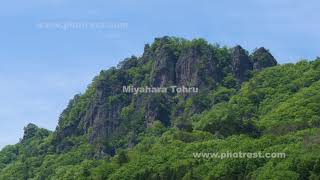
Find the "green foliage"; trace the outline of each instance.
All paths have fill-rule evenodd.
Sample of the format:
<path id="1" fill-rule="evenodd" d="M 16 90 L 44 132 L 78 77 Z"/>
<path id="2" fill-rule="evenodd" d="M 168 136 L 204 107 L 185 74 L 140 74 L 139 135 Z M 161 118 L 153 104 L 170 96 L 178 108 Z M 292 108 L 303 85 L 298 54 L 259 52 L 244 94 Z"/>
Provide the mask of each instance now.
<path id="1" fill-rule="evenodd" d="M 232 97 L 229 102 L 218 104 L 209 112 L 204 112 L 195 127 L 214 133 L 218 133 L 224 135 L 228 135 L 240 133 L 253 134 L 257 135 L 261 133 L 284 134 L 292 131 L 315 127 L 319 127 L 319 87 L 320 74 L 319 61 L 310 62 L 302 61 L 295 65 L 291 64 L 269 68 L 261 72 L 255 74 L 253 78 L 248 82 L 243 84 L 238 94 Z"/>
<path id="2" fill-rule="evenodd" d="M 204 39 L 187 40 L 170 36 L 155 40 L 149 49 L 153 54 L 163 48 L 178 57 L 183 51 L 198 50 L 200 61 L 197 65 L 200 69 L 199 76 L 204 83 L 200 92 L 195 95 L 161 94 L 144 96 L 122 93 L 122 85 L 144 86 L 149 84 L 154 62 L 153 58 L 147 59 L 133 56 L 120 63 L 118 67 L 103 71 L 93 81 L 85 93 L 74 97 L 61 115 L 57 129 L 54 133 L 31 124 L 26 126 L 24 136 L 18 144 L 5 147 L 0 152 L 0 180 L 21 179 L 124 179 L 242 179 L 319 179 L 320 175 L 320 73 L 320 60 L 310 62 L 302 61 L 295 64 L 287 64 L 265 69 L 259 72 L 255 71 L 249 72 L 251 79 L 240 85 L 230 70 L 230 52 L 228 48 L 209 44 Z M 231 152 L 286 152 L 286 158 L 229 158 L 225 159 L 215 158 L 196 158 L 193 153 L 212 152 L 216 153 Z M 98 107 L 110 117 L 107 122 L 113 130 L 112 135 L 102 136 L 99 142 L 90 143 L 90 137 L 97 127 L 90 126 L 94 118 L 85 123 L 84 118 L 98 112 L 93 107 Z M 212 63 L 217 70 L 219 78 L 208 76 L 206 69 Z M 147 116 L 155 116 L 156 121 L 146 122 Z"/>

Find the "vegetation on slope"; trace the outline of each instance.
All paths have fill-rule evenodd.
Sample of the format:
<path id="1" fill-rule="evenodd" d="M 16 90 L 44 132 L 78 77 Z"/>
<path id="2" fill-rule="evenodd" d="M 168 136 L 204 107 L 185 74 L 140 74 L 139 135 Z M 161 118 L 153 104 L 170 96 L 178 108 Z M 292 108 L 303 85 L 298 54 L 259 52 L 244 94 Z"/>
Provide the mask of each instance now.
<path id="1" fill-rule="evenodd" d="M 188 41 L 183 39 L 166 37 L 157 39 L 152 45 L 146 45 L 144 54 L 140 57 L 131 57 L 120 63 L 119 67 L 103 71 L 97 76 L 84 94 L 75 96 L 61 115 L 57 128 L 53 133 L 32 124 L 26 126 L 24 136 L 18 144 L 5 147 L 0 153 L 0 179 L 8 180 L 13 179 L 164 179 L 320 179 L 320 60 L 310 61 L 301 61 L 295 64 L 278 65 L 270 53 L 262 47 L 250 55 L 239 46 L 231 49 L 212 45 L 203 40 Z M 144 86 L 149 85 L 167 86 L 172 84 L 200 86 L 200 93 L 193 95 L 167 94 L 145 95 L 122 93 L 122 85 Z M 195 157 L 195 153 L 210 153 L 241 152 L 285 153 L 285 158 L 225 158 Z"/>

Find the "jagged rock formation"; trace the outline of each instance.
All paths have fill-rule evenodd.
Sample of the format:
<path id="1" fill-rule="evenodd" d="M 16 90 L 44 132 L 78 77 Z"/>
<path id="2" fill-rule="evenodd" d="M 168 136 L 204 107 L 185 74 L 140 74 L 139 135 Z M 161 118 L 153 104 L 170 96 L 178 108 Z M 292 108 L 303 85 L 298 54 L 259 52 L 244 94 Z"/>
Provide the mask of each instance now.
<path id="1" fill-rule="evenodd" d="M 209 85 L 208 79 L 217 81 L 221 81 L 222 75 L 219 71 L 216 66 L 217 61 L 213 51 L 210 50 L 211 46 L 205 46 L 199 45 L 201 46 L 194 46 L 184 49 L 181 53 L 177 62 L 176 67 L 176 74 L 177 80 L 176 84 L 180 85 L 189 86 L 194 86 L 201 87 Z"/>
<path id="2" fill-rule="evenodd" d="M 160 42 L 158 42 L 158 46 L 156 46 L 152 53 L 149 52 L 145 53 L 144 58 L 154 59 L 154 64 L 152 72 L 151 85 L 157 87 L 174 85 L 187 86 L 195 86 L 208 85 L 207 78 L 212 78 L 211 79 L 216 81 L 220 81 L 222 77 L 222 74 L 217 67 L 217 58 L 214 53 L 211 46 L 203 42 L 203 44 L 197 44 L 190 46 L 185 47 L 180 49 L 170 48 L 170 44 L 172 40 L 168 37 L 160 38 L 155 40 Z"/>
<path id="3" fill-rule="evenodd" d="M 252 55 L 249 56 L 248 52 L 240 46 L 238 45 L 231 50 L 232 64 L 232 71 L 235 77 L 240 83 L 246 80 L 247 80 L 247 72 L 253 70 L 260 71 L 265 68 L 270 67 L 277 65 L 277 62 L 270 52 L 263 47 L 260 48 L 254 51 Z"/>
<path id="4" fill-rule="evenodd" d="M 124 60 L 117 67 L 102 72 L 96 77 L 85 93 L 74 97 L 61 115 L 57 129 L 52 133 L 33 124 L 26 125 L 23 138 L 18 144 L 7 146 L 0 151 L 0 179 L 209 179 L 231 179 L 235 177 L 241 179 L 319 179 L 320 125 L 319 103 L 320 99 L 320 60 L 310 61 L 301 61 L 295 64 L 281 65 L 264 70 L 263 69 L 277 64 L 272 55 L 262 47 L 250 55 L 240 45 L 232 48 L 213 46 L 202 40 L 189 41 L 176 38 L 165 37 L 157 39 L 152 45 L 146 45 L 142 57 L 133 56 Z M 156 85 L 161 86 L 175 85 L 198 86 L 200 90 L 194 94 L 162 93 L 155 94 L 145 93 L 123 93 L 122 85 L 131 85 L 136 87 Z M 241 159 L 228 158 L 207 160 L 208 156 L 204 152 L 260 152 L 274 152 L 272 158 L 242 155 Z"/>
<path id="5" fill-rule="evenodd" d="M 175 84 L 176 75 L 175 72 L 175 67 L 177 59 L 177 57 L 175 54 L 174 49 L 168 47 L 168 43 L 170 43 L 170 39 L 166 37 L 161 39 L 156 39 L 156 41 L 159 41 L 159 46 L 156 47 L 153 52 L 150 58 L 154 59 L 155 60 L 153 69 L 152 74 L 151 82 L 151 86 L 158 87 L 166 86 Z"/>
<path id="6" fill-rule="evenodd" d="M 77 136 L 84 135 L 88 136 L 90 143 L 96 143 L 101 145 L 99 150 L 108 153 L 113 149 L 114 143 L 118 137 L 128 136 L 128 144 L 132 145 L 135 141 L 135 135 L 139 133 L 153 124 L 155 120 L 159 120 L 164 126 L 171 126 L 175 124 L 175 121 L 210 108 L 213 103 L 213 99 L 204 99 L 208 93 L 215 91 L 217 87 L 223 86 L 224 78 L 232 74 L 236 80 L 241 83 L 247 79 L 247 72 L 251 70 L 260 70 L 277 64 L 272 55 L 265 48 L 260 48 L 249 57 L 247 52 L 240 46 L 230 49 L 216 47 L 209 44 L 202 39 L 190 41 L 182 39 L 167 37 L 157 38 L 153 44 L 145 46 L 143 55 L 139 58 L 135 57 L 128 58 L 119 64 L 118 68 L 114 68 L 107 71 L 102 71 L 85 94 L 80 96 L 76 96 L 70 103 L 67 109 L 62 113 L 57 130 L 55 134 L 55 142 L 59 142 L 69 136 Z M 197 94 L 178 94 L 174 93 L 162 94 L 142 94 L 122 93 L 122 87 L 127 85 L 158 87 L 167 87 L 173 85 L 177 86 L 198 87 L 201 91 Z M 55 143 L 59 144 L 58 151 L 65 149 L 62 143 Z M 191 106 L 188 106 L 188 101 L 194 101 Z"/>
<path id="7" fill-rule="evenodd" d="M 241 47 L 242 46 L 237 45 L 237 46 L 233 48 L 231 53 L 232 61 L 232 72 L 233 72 L 235 77 L 238 81 L 243 82 L 245 79 L 246 81 L 246 73 L 250 70 L 252 70 L 252 64 L 249 58 L 248 52 Z"/>
<path id="8" fill-rule="evenodd" d="M 269 51 L 262 47 L 258 49 L 251 55 L 251 57 L 253 64 L 253 69 L 256 70 L 261 70 L 265 68 L 277 65 L 277 61 L 275 59 Z"/>

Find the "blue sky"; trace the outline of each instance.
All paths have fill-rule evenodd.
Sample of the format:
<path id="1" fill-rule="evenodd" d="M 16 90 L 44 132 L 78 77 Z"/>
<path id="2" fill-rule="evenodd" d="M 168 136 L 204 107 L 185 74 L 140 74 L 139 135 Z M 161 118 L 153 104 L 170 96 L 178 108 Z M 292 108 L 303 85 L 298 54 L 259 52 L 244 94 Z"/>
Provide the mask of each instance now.
<path id="1" fill-rule="evenodd" d="M 33 0 L 25 1 L 12 0 L 1 3 L 0 10 L 0 85 L 0 118 L 1 122 L 0 131 L 0 148 L 8 144 L 14 144 L 21 138 L 23 133 L 22 129 L 27 123 L 31 122 L 45 128 L 53 130 L 56 126 L 59 115 L 75 93 L 83 92 L 92 79 L 101 70 L 115 65 L 121 60 L 132 55 L 141 55 L 145 43 L 152 42 L 154 38 L 166 35 L 184 37 L 188 39 L 202 37 L 213 43 L 231 46 L 238 44 L 249 50 L 262 46 L 269 49 L 280 63 L 295 62 L 301 58 L 312 59 L 320 55 L 320 33 L 319 14 L 320 2 L 316 0 L 303 1 L 293 0 L 259 0 L 231 1 L 200 0 L 196 1 L 186 0 L 95 0 L 87 1 L 65 0 Z M 38 28 L 39 23 L 48 23 L 64 23 L 69 22 L 94 23 L 103 22 L 116 24 L 125 22 L 128 26 L 124 28 L 70 28 L 65 30 L 57 28 Z"/>

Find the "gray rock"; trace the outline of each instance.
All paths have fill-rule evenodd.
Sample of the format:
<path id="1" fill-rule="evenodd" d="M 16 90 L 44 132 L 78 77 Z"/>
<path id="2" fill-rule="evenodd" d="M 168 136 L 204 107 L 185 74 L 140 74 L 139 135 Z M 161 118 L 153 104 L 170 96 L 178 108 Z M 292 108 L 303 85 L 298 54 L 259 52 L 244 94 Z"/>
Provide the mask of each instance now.
<path id="1" fill-rule="evenodd" d="M 248 54 L 245 49 L 238 45 L 231 50 L 232 66 L 232 71 L 236 79 L 240 82 L 242 82 L 247 79 L 246 74 L 249 70 L 252 70 L 252 65 L 249 58 Z"/>
<path id="2" fill-rule="evenodd" d="M 253 69 L 259 71 L 265 68 L 274 66 L 278 64 L 276 60 L 268 50 L 263 47 L 262 47 L 258 49 L 251 55 L 251 59 L 253 63 Z"/>

